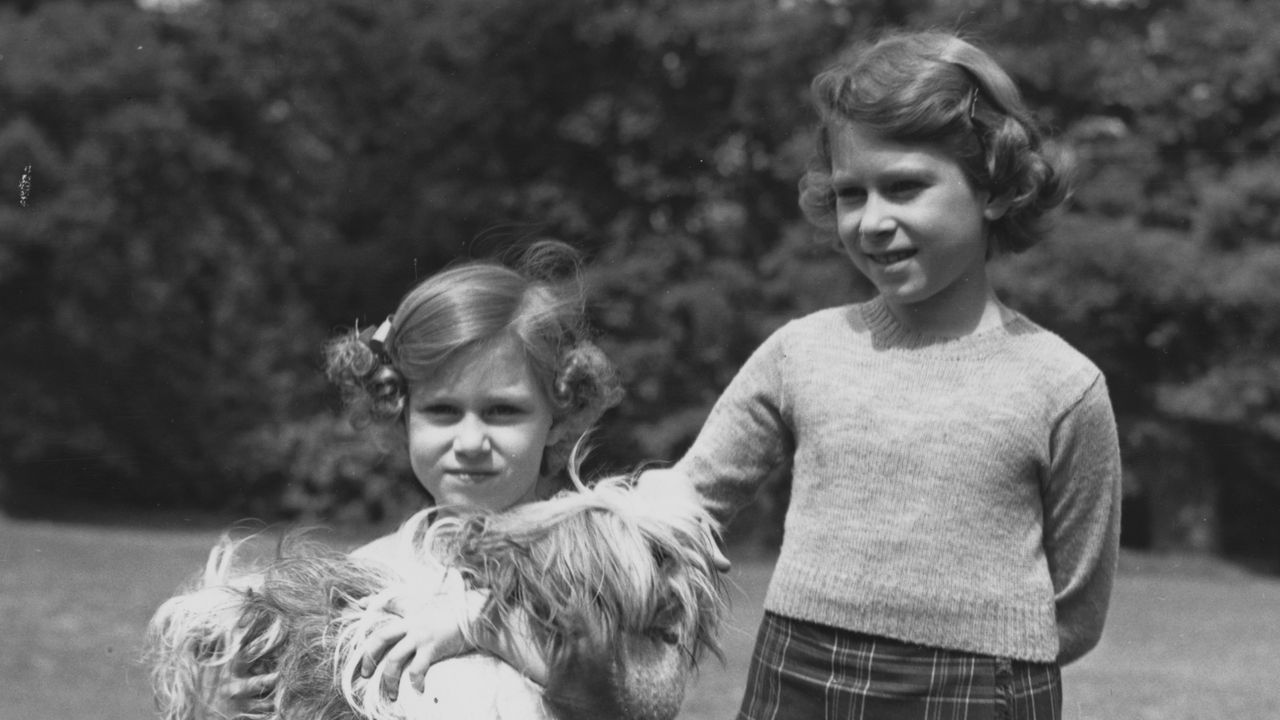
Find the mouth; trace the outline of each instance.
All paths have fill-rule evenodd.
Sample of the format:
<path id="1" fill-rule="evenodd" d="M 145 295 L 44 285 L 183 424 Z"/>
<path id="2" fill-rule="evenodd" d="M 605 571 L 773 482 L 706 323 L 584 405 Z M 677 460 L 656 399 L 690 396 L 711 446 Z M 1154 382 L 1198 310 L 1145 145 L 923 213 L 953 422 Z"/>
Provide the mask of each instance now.
<path id="1" fill-rule="evenodd" d="M 444 471 L 446 475 L 464 482 L 475 483 L 479 483 L 499 475 L 498 470 L 486 469 L 453 469 Z"/>
<path id="2" fill-rule="evenodd" d="M 887 266 L 910 259 L 916 255 L 918 251 L 914 248 L 905 250 L 879 253 L 864 253 L 871 261 L 879 265 Z"/>

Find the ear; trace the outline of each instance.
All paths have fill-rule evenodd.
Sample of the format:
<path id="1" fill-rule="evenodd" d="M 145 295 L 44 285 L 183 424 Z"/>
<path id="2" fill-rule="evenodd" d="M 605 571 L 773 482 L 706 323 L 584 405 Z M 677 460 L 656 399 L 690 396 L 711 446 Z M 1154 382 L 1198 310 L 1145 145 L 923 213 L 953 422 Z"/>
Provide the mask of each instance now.
<path id="1" fill-rule="evenodd" d="M 1004 216 L 1011 206 L 1013 201 L 1012 192 L 1006 192 L 997 196 L 989 196 L 983 211 L 984 218 L 989 222 L 997 220 Z"/>
<path id="2" fill-rule="evenodd" d="M 571 418 L 564 418 L 552 422 L 547 434 L 545 444 L 548 448 L 560 442 L 566 438 L 569 432 L 568 421 Z"/>

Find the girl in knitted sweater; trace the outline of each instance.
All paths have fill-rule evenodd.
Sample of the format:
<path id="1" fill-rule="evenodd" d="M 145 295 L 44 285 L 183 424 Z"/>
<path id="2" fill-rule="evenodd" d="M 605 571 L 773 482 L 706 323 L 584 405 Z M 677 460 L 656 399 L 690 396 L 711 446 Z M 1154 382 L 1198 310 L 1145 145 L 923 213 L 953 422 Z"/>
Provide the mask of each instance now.
<path id="1" fill-rule="evenodd" d="M 816 157 L 801 184 L 801 204 L 812 221 L 834 230 L 843 251 L 879 292 L 870 302 L 820 311 L 785 325 L 762 344 L 719 399 L 694 445 L 672 469 L 647 472 L 641 483 L 692 490 L 722 523 L 750 501 L 773 467 L 790 463 L 793 484 L 781 550 L 767 598 L 739 718 L 1059 718 L 1062 704 L 1060 669 L 1097 644 L 1106 614 L 1118 549 L 1120 498 L 1119 445 L 1105 381 L 1097 367 L 1067 343 L 999 302 L 987 277 L 988 258 L 1025 249 L 1042 237 L 1044 216 L 1067 196 L 1065 183 L 1009 76 L 983 51 L 952 35 L 923 33 L 889 37 L 816 76 L 811 88 L 821 117 Z"/>
<path id="2" fill-rule="evenodd" d="M 774 467 L 791 466 L 792 487 L 781 552 L 772 578 L 739 719 L 1060 718 L 1062 703 L 1060 668 L 1096 646 L 1105 620 L 1118 552 L 1121 466 L 1114 419 L 1104 378 L 1096 366 L 1064 341 L 1001 303 L 993 292 L 985 263 L 996 254 L 1025 250 L 1044 236 L 1046 215 L 1064 201 L 1068 188 L 1010 77 L 985 52 L 951 34 L 919 33 L 889 37 L 815 77 L 812 88 L 820 118 L 817 153 L 801 185 L 801 205 L 814 223 L 834 230 L 840 247 L 879 292 L 870 302 L 824 310 L 785 325 L 761 345 L 718 400 L 693 446 L 673 468 L 645 472 L 640 489 L 658 494 L 692 493 L 722 524 L 751 500 Z M 449 639 L 422 632 L 414 646 L 419 660 L 440 658 Z M 369 663 L 380 660 L 386 649 L 374 647 Z"/>

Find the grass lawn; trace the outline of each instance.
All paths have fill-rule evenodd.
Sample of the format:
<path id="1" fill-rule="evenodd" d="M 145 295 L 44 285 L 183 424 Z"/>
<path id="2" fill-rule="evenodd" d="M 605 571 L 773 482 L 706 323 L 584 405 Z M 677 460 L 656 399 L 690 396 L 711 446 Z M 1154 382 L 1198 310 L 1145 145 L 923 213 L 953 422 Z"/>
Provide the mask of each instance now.
<path id="1" fill-rule="evenodd" d="M 0 718 L 126 720 L 154 717 L 145 671 L 138 663 L 142 631 L 153 609 L 198 568 L 218 532 L 210 529 L 151 529 L 22 521 L 0 518 Z M 1064 672 L 1067 720 L 1211 720 L 1280 718 L 1280 579 L 1259 577 L 1220 562 L 1125 554 L 1106 636 L 1097 650 Z M 728 662 L 707 661 L 688 697 L 682 717 L 691 720 L 726 720 L 734 715 L 744 681 L 770 565 L 770 558 L 741 556 L 735 558 L 732 616 L 723 637 Z"/>

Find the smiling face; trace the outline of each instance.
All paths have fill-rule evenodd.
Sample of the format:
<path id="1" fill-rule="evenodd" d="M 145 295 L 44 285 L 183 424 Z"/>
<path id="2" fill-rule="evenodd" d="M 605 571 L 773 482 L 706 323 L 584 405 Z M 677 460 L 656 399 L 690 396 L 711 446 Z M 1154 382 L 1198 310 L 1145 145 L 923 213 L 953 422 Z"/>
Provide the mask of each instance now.
<path id="1" fill-rule="evenodd" d="M 456 357 L 430 380 L 410 383 L 407 426 L 410 461 L 416 476 L 439 506 L 466 505 L 497 511 L 536 499 L 541 462 L 546 446 L 555 441 L 551 404 L 533 374 L 516 339 L 507 338 Z"/>
<path id="2" fill-rule="evenodd" d="M 1003 214 L 1003 203 L 989 201 L 988 193 L 974 189 L 956 162 L 941 149 L 930 145 L 906 145 L 878 137 L 853 123 L 831 128 L 831 176 L 836 198 L 837 235 L 856 267 L 871 280 L 899 321 L 924 318 L 933 326 L 954 324 L 953 318 L 981 312 L 991 292 L 986 272 L 987 223 Z"/>

